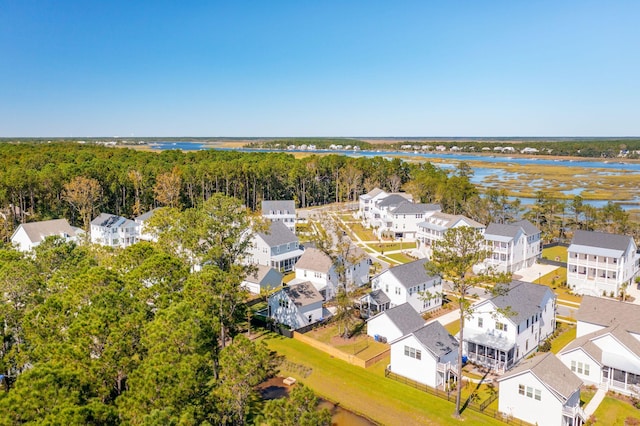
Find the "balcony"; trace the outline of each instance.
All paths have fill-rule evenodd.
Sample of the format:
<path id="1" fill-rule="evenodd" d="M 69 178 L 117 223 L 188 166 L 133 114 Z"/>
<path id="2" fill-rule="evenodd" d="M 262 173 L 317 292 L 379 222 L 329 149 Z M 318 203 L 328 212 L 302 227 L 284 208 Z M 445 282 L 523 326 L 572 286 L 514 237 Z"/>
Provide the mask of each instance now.
<path id="1" fill-rule="evenodd" d="M 568 417 L 574 420 L 577 416 L 578 417 L 585 421 L 587 417 L 583 409 L 581 408 L 577 405 L 577 406 L 570 407 L 566 406 L 563 406 L 562 411 L 562 415 Z"/>

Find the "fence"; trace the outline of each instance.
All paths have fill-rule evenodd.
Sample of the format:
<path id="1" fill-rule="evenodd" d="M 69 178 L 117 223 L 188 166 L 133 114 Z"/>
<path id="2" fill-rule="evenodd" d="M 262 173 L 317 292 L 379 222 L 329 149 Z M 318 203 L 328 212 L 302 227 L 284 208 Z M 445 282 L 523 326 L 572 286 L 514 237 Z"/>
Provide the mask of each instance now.
<path id="1" fill-rule="evenodd" d="M 351 354 L 346 353 L 334 347 L 316 340 L 296 331 L 293 334 L 293 338 L 330 355 L 333 357 L 363 368 L 366 368 L 381 359 L 389 353 L 389 349 L 382 353 L 377 355 L 371 359 L 365 360 Z"/>
<path id="2" fill-rule="evenodd" d="M 461 411 L 469 409 L 493 418 L 508 424 L 518 426 L 535 426 L 530 423 L 524 421 L 504 414 L 495 409 L 487 407 L 499 397 L 495 394 L 480 404 L 469 401 L 465 402 L 461 407 Z M 456 397 L 456 392 L 452 391 L 449 392 L 431 387 L 394 373 L 385 369 L 385 377 L 413 387 L 424 392 L 455 403 Z"/>

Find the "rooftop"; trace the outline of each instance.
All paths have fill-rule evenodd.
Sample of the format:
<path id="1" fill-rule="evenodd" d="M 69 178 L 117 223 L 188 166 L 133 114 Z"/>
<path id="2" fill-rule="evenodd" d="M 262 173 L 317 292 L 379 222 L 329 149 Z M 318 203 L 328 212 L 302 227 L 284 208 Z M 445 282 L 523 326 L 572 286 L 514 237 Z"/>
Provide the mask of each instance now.
<path id="1" fill-rule="evenodd" d="M 508 309 L 514 314 L 508 318 L 516 324 L 520 324 L 523 321 L 541 311 L 545 298 L 548 297 L 552 298 L 555 296 L 548 286 L 514 280 L 509 284 L 506 294 L 493 297 L 489 300 L 497 307 L 501 309 Z"/>
<path id="2" fill-rule="evenodd" d="M 582 302 L 576 314 L 576 320 L 607 327 L 622 323 L 627 331 L 640 334 L 640 305 L 619 301 L 597 297 L 587 296 L 583 296 Z"/>
<path id="3" fill-rule="evenodd" d="M 406 288 L 413 287 L 433 279 L 437 278 L 437 276 L 432 276 L 428 275 L 424 265 L 428 262 L 428 259 L 420 259 L 415 261 L 393 267 L 381 273 L 379 277 L 386 273 L 393 276 Z"/>
<path id="4" fill-rule="evenodd" d="M 333 265 L 331 258 L 323 252 L 315 248 L 307 248 L 304 253 L 297 262 L 295 266 L 296 269 L 305 269 L 325 273 L 329 272 L 329 271 Z"/>
<path id="5" fill-rule="evenodd" d="M 74 236 L 76 234 L 74 230 L 70 225 L 66 219 L 55 219 L 45 221 L 24 223 L 19 226 L 25 231 L 32 243 L 40 242 L 49 236 L 62 235 Z"/>
<path id="6" fill-rule="evenodd" d="M 412 333 L 421 344 L 438 358 L 453 351 L 457 351 L 459 346 L 458 342 L 438 321 L 434 321 L 415 330 Z"/>
<path id="7" fill-rule="evenodd" d="M 273 247 L 293 242 L 298 243 L 298 239 L 288 227 L 283 223 L 279 221 L 269 223 L 269 229 L 267 233 L 263 232 L 257 232 L 257 236 L 258 235 L 266 242 L 269 247 Z"/>
<path id="8" fill-rule="evenodd" d="M 311 282 L 308 281 L 297 284 L 284 287 L 283 290 L 295 304 L 295 305 L 300 307 L 323 301 L 324 299 L 320 293 Z"/>
<path id="9" fill-rule="evenodd" d="M 377 318 L 385 316 L 389 318 L 396 326 L 400 331 L 402 335 L 405 335 L 424 325 L 424 320 L 412 306 L 408 302 L 386 310 L 367 320 L 371 321 Z"/>
<path id="10" fill-rule="evenodd" d="M 572 246 L 576 245 L 581 246 L 595 247 L 621 251 L 623 252 L 627 250 L 632 239 L 632 237 L 628 236 L 598 232 L 578 230 L 574 234 L 571 244 Z"/>

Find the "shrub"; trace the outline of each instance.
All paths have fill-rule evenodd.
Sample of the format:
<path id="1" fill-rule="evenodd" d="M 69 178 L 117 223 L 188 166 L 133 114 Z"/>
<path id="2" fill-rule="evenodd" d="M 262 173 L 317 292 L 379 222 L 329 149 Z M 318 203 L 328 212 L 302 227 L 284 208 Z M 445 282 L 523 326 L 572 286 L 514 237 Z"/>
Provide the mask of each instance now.
<path id="1" fill-rule="evenodd" d="M 542 343 L 539 346 L 538 350 L 541 352 L 549 352 L 551 349 L 551 343 L 548 338 L 547 340 L 546 340 Z"/>

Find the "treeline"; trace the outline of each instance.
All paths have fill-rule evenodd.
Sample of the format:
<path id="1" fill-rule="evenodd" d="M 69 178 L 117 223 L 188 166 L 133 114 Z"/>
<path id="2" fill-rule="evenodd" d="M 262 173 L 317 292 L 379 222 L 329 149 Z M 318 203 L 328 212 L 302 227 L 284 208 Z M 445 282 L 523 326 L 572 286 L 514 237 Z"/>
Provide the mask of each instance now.
<path id="1" fill-rule="evenodd" d="M 344 148 L 348 146 L 353 147 L 357 146 L 361 149 L 371 149 L 375 148 L 375 145 L 358 139 L 342 138 L 288 138 L 284 139 L 280 139 L 255 141 L 244 146 L 248 148 L 259 148 L 284 149 L 290 146 L 300 147 L 304 145 L 308 146 L 313 145 L 318 149 L 328 149 L 333 145 L 339 145 Z"/>

